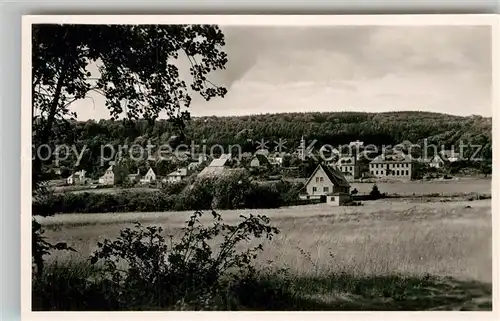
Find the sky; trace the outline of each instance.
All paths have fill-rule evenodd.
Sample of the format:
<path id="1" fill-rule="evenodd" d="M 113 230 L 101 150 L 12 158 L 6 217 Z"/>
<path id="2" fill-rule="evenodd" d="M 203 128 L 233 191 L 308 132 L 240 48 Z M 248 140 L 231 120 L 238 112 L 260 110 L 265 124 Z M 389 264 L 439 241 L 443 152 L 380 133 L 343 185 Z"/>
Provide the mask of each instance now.
<path id="1" fill-rule="evenodd" d="M 467 116 L 472 114 L 492 117 L 492 80 L 491 29 L 487 26 L 384 26 L 274 27 L 221 27 L 226 37 L 225 51 L 229 60 L 225 70 L 210 75 L 209 79 L 217 84 L 226 86 L 228 93 L 225 98 L 217 98 L 207 102 L 194 93 L 190 109 L 191 116 L 222 116 L 288 112 L 337 111 L 377 112 L 419 110 Z M 110 118 L 104 104 L 104 98 L 98 94 L 91 94 L 92 99 L 77 101 L 71 107 L 80 120 Z"/>

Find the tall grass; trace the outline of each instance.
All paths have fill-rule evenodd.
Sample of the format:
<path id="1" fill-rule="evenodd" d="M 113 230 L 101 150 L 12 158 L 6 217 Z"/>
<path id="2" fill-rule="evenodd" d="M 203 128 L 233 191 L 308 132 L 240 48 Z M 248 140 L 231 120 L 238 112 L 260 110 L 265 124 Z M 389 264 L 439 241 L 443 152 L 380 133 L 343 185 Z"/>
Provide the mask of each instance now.
<path id="1" fill-rule="evenodd" d="M 487 201 L 412 204 L 385 200 L 374 202 L 374 205 L 352 208 L 332 208 L 326 205 L 321 205 L 273 210 L 254 210 L 255 213 L 266 213 L 281 232 L 270 241 L 264 243 L 264 250 L 253 263 L 258 273 L 248 275 L 224 286 L 216 297 L 206 298 L 210 309 L 229 310 L 369 310 L 475 309 L 491 309 L 492 254 L 491 203 Z M 61 222 L 47 231 L 50 239 L 58 241 L 64 238 L 83 255 L 92 251 L 96 241 L 104 237 L 112 237 L 129 223 L 107 222 L 95 225 L 82 224 L 66 225 Z M 80 285 L 83 281 L 65 282 L 56 280 L 67 278 L 69 268 L 62 268 L 60 261 L 66 257 L 59 257 L 51 276 L 37 283 L 39 301 L 35 304 L 39 309 L 52 309 L 51 306 L 68 307 L 71 302 L 46 302 L 44 296 L 56 284 L 70 287 L 56 290 L 68 294 L 66 298 L 79 297 L 81 289 L 106 290 L 102 283 L 73 288 L 73 284 Z M 154 217 L 154 224 L 164 226 L 168 233 L 180 237 L 179 229 L 186 213 L 176 213 L 171 215 Z M 157 309 L 160 303 L 152 301 L 144 306 L 117 306 L 110 302 L 109 306 L 114 309 Z M 209 309 L 197 303 L 185 303 L 161 308 L 165 309 Z M 68 266 L 76 265 L 76 272 L 86 268 L 86 263 L 70 256 L 65 258 Z M 237 210 L 222 213 L 229 222 L 235 221 Z M 72 273 L 85 279 L 95 271 Z M 81 309 L 88 309 L 93 304 L 80 301 Z M 255 244 L 241 244 L 241 249 Z M 146 214 L 145 222 L 151 222 Z M 104 297 L 98 293 L 93 297 Z"/>

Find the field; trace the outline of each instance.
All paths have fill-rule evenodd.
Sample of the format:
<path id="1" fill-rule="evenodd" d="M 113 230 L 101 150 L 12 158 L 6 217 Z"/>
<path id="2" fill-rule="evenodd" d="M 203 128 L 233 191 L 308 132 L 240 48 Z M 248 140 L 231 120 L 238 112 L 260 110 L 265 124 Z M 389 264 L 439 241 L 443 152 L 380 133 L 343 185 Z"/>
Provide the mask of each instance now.
<path id="1" fill-rule="evenodd" d="M 466 193 L 491 194 L 491 178 L 484 179 L 480 178 L 461 178 L 456 180 L 414 181 L 402 182 L 379 182 L 377 185 L 382 193 L 405 195 L 419 195 L 440 194 L 443 196 L 450 196 L 455 194 Z M 57 186 L 52 189 L 57 193 L 62 193 L 66 192 L 79 193 L 87 192 L 92 193 L 115 193 L 126 190 L 133 192 L 151 192 L 158 191 L 158 189 L 146 187 L 120 188 L 97 188 L 93 189 L 83 186 Z M 371 190 L 374 183 L 351 183 L 352 189 L 356 188 L 360 194 L 368 194 Z M 293 181 L 304 181 L 304 179 L 290 180 Z"/>
<path id="2" fill-rule="evenodd" d="M 382 193 L 405 195 L 419 195 L 440 194 L 444 196 L 449 196 L 454 194 L 467 193 L 491 194 L 491 179 L 489 178 L 484 179 L 480 178 L 460 178 L 460 179 L 425 181 L 392 182 L 390 183 L 380 182 L 376 184 Z M 371 190 L 373 186 L 373 183 L 351 183 L 352 189 L 356 188 L 360 194 L 368 194 Z"/>
<path id="3" fill-rule="evenodd" d="M 236 223 L 240 214 L 266 214 L 282 232 L 266 245 L 257 263 L 259 267 L 286 268 L 297 277 L 295 283 L 300 289 L 302 299 L 309 303 L 288 302 L 276 308 L 293 309 L 302 309 L 304 305 L 318 309 L 474 309 L 491 309 L 492 249 L 491 200 L 441 202 L 437 201 L 417 202 L 402 199 L 365 202 L 363 207 L 331 207 L 325 204 L 292 207 L 269 210 L 220 211 L 226 223 Z M 78 250 L 77 254 L 63 254 L 53 259 L 59 261 L 85 259 L 96 247 L 97 240 L 116 237 L 121 229 L 131 226 L 133 221 L 139 221 L 147 225 L 160 225 L 167 229 L 165 233 L 179 235 L 180 229 L 191 212 L 169 212 L 165 213 L 130 213 L 108 214 L 69 214 L 40 219 L 50 241 L 65 241 Z M 396 288 L 388 298 L 377 292 L 384 293 L 389 288 Z M 404 299 L 394 297 L 394 291 L 404 291 Z M 430 276 L 439 278 L 428 284 L 424 282 Z M 338 275 L 349 275 L 347 282 Z M 209 215 L 203 220 L 209 223 Z"/>
<path id="4" fill-rule="evenodd" d="M 160 189 L 145 187 L 119 188 L 110 187 L 102 188 L 91 188 L 84 186 L 60 186 L 52 188 L 55 193 L 76 193 L 74 194 L 81 193 L 119 193 L 120 191 L 139 192 L 154 192 Z"/>

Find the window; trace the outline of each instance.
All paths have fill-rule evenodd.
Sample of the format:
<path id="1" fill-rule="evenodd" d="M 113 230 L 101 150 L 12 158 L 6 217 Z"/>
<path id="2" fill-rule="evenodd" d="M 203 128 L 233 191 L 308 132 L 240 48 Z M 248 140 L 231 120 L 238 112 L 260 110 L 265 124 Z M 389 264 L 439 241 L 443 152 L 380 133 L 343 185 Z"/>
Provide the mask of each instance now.
<path id="1" fill-rule="evenodd" d="M 398 176 L 400 175 L 400 171 L 398 169 L 396 172 L 397 177 Z"/>
<path id="2" fill-rule="evenodd" d="M 324 181 L 323 177 L 320 177 L 320 182 L 323 182 Z"/>
<path id="3" fill-rule="evenodd" d="M 333 195 L 331 198 L 331 201 L 335 201 L 335 197 Z"/>
<path id="4" fill-rule="evenodd" d="M 316 192 L 317 190 L 317 188 L 315 186 L 312 188 L 313 192 Z"/>
<path id="5" fill-rule="evenodd" d="M 329 187 L 324 187 L 323 190 L 323 192 L 328 192 L 329 191 Z"/>
<path id="6" fill-rule="evenodd" d="M 407 169 L 409 166 L 408 162 L 406 165 Z"/>
<path id="7" fill-rule="evenodd" d="M 352 171 L 353 167 L 351 167 L 353 166 L 349 167 L 349 171 Z"/>
<path id="8" fill-rule="evenodd" d="M 316 177 L 316 183 L 320 182 L 319 181 L 319 177 Z"/>
<path id="9" fill-rule="evenodd" d="M 406 171 L 406 175 L 408 176 L 409 175 L 409 171 L 407 169 Z"/>
<path id="10" fill-rule="evenodd" d="M 376 171 L 376 175 L 380 174 L 378 173 L 380 172 Z"/>
<path id="11" fill-rule="evenodd" d="M 374 172 L 372 169 L 370 172 L 373 176 Z"/>

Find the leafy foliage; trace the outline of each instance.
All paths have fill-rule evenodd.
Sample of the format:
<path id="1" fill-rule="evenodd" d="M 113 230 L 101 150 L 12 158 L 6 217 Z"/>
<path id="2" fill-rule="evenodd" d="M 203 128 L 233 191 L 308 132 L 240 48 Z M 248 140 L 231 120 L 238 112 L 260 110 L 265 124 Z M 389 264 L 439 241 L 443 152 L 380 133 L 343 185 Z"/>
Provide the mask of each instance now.
<path id="1" fill-rule="evenodd" d="M 318 149 L 323 143 L 337 147 L 358 139 L 364 141 L 365 145 L 374 144 L 378 147 L 399 144 L 406 140 L 424 146 L 423 139 L 428 139 L 428 145 L 435 144 L 441 149 L 442 144 L 447 150 L 453 145 L 458 152 L 460 140 L 465 144 L 479 144 L 484 147 L 481 152 L 486 159 L 491 159 L 491 140 L 492 127 L 491 118 L 464 117 L 433 113 L 413 112 L 399 112 L 372 114 L 368 113 L 346 113 L 305 113 L 258 115 L 233 117 L 208 117 L 194 118 L 186 122 L 184 142 L 188 144 L 192 141 L 199 145 L 204 141 L 208 149 L 215 144 L 220 144 L 226 148 L 230 145 L 239 144 L 244 152 L 255 152 L 256 142 L 263 138 L 270 141 L 277 141 L 281 138 L 287 140 L 286 151 L 291 152 L 298 146 L 301 136 L 305 135 L 308 146 L 314 139 L 318 141 L 314 146 Z M 136 143 L 146 149 L 148 143 L 154 144 L 152 151 L 155 156 L 158 146 L 166 144 L 173 146 L 172 137 L 176 137 L 177 133 L 174 125 L 165 120 L 159 120 L 153 123 L 140 119 L 133 124 L 123 121 L 102 120 L 98 121 L 91 120 L 84 122 L 72 122 L 66 125 L 72 130 L 57 130 L 60 134 L 48 143 L 52 146 L 65 144 L 70 146 L 74 145 L 80 151 L 87 147 L 79 166 L 91 174 L 99 175 L 103 169 L 100 163 L 101 146 L 111 144 L 117 151 L 119 146 L 129 146 Z M 148 163 L 162 176 L 185 164 L 174 164 L 168 161 L 160 161 L 155 157 L 155 161 Z M 288 157 L 283 160 L 285 166 L 301 166 L 302 175 L 309 173 L 308 164 L 302 164 L 297 159 Z M 61 162 L 62 166 L 74 169 L 76 160 L 73 156 Z M 323 115 L 317 119 L 313 115 Z M 238 135 L 243 130 L 245 135 Z M 245 131 L 251 127 L 253 131 Z"/>
<path id="2" fill-rule="evenodd" d="M 212 210 L 212 226 L 204 226 L 200 220 L 202 212 L 197 211 L 190 217 L 182 231 L 182 238 L 178 241 L 173 241 L 173 236 L 169 236 L 170 242 L 164 239 L 162 227 L 144 227 L 137 222 L 134 229 L 127 228 L 121 231 L 115 242 L 107 239 L 97 244 L 99 248 L 91 257 L 91 264 L 102 262 L 103 277 L 108 280 L 124 300 L 120 305 L 128 305 L 139 306 L 148 302 L 161 302 L 162 307 L 189 304 L 191 308 L 198 309 L 207 308 L 201 299 L 217 297 L 223 283 L 233 278 L 237 278 L 253 270 L 251 263 L 263 248 L 262 243 L 241 251 L 237 250 L 239 244 L 254 239 L 264 238 L 269 240 L 280 231 L 269 224 L 269 219 L 264 216 L 241 216 L 242 220 L 238 225 L 226 225 L 219 214 Z M 213 243 L 217 238 L 222 239 L 218 245 L 218 251 L 214 249 Z"/>
<path id="3" fill-rule="evenodd" d="M 275 208 L 295 204 L 299 191 L 303 187 L 303 183 L 292 183 L 285 181 L 269 182 L 265 183 L 249 181 L 248 177 L 236 175 L 225 177 L 221 179 L 209 178 L 197 178 L 191 185 L 186 182 L 180 182 L 168 185 L 160 191 L 141 191 L 133 192 L 125 190 L 115 193 L 96 193 L 88 192 L 55 194 L 33 201 L 32 207 L 34 213 L 41 213 L 41 215 L 51 215 L 55 213 L 101 213 L 124 212 L 150 212 L 176 210 L 240 209 L 241 208 Z"/>
<path id="4" fill-rule="evenodd" d="M 32 260 L 36 267 L 37 274 L 43 274 L 44 264 L 44 256 L 49 255 L 51 250 L 63 250 L 76 252 L 73 248 L 68 246 L 65 242 L 61 242 L 54 244 L 49 243 L 43 235 L 43 230 L 40 223 L 39 224 L 34 218 L 32 221 Z"/>
<path id="5" fill-rule="evenodd" d="M 371 191 L 370 192 L 370 196 L 375 199 L 377 199 L 381 197 L 382 195 L 379 190 L 377 185 L 375 184 L 374 184 Z"/>
<path id="6" fill-rule="evenodd" d="M 140 118 L 154 121 L 163 110 L 175 126 L 182 129 L 189 116 L 188 108 L 191 102 L 190 91 L 198 93 L 206 100 L 226 94 L 227 90 L 214 84 L 207 79 L 207 75 L 212 71 L 224 68 L 228 58 L 221 48 L 225 45 L 223 34 L 217 26 L 209 25 L 83 25 L 39 24 L 32 26 L 32 118 L 34 146 L 39 146 L 67 136 L 72 127 L 66 120 L 77 115 L 68 108 L 75 101 L 88 98 L 89 92 L 98 92 L 106 98 L 106 106 L 114 120 L 124 113 L 129 121 Z M 48 156 L 35 153 L 32 165 L 32 182 L 34 198 L 38 198 L 46 192 L 41 187 L 46 177 L 42 159 Z M 42 266 L 44 254 L 59 244 L 51 245 L 42 238 L 42 231 L 34 222 L 33 229 L 33 251 L 37 265 Z M 180 77 L 178 60 L 181 55 L 188 61 L 191 81 L 187 83 Z M 97 65 L 98 75 L 93 75 L 90 68 Z M 46 215 L 52 214 L 47 210 L 33 214 Z M 119 184 L 127 173 L 121 173 Z"/>

